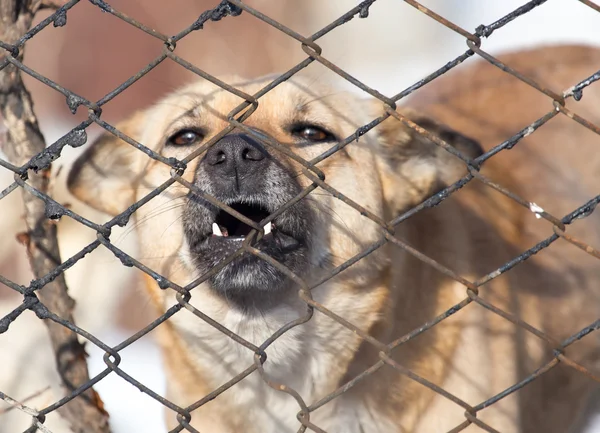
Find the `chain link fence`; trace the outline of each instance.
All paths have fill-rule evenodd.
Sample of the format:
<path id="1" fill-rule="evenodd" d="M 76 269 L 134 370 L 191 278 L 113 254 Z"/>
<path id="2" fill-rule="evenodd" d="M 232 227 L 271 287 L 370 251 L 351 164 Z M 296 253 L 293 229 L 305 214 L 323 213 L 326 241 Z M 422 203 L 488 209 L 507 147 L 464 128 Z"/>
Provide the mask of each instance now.
<path id="1" fill-rule="evenodd" d="M 0 321 L 0 333 L 9 332 L 11 324 L 26 310 L 31 310 L 48 324 L 57 356 L 57 365 L 68 393 L 63 398 L 39 410 L 31 408 L 0 391 L 0 399 L 31 416 L 33 425 L 28 431 L 50 431 L 44 425 L 45 416 L 56 410 L 65 410 L 67 403 L 79 402 L 79 406 L 63 413 L 78 431 L 109 431 L 106 413 L 92 387 L 108 375 L 115 374 L 172 411 L 179 424 L 173 431 L 197 431 L 190 424 L 194 411 L 230 388 L 252 373 L 259 374 L 268 386 L 295 399 L 298 405 L 299 431 L 324 431 L 311 421 L 311 414 L 387 365 L 463 408 L 465 421 L 450 431 L 459 432 L 472 424 L 489 433 L 498 431 L 478 418 L 478 412 L 517 391 L 560 364 L 588 376 L 590 381 L 600 381 L 596 375 L 569 357 L 568 347 L 599 328 L 600 320 L 590 324 L 562 342 L 479 296 L 480 288 L 561 239 L 600 260 L 600 250 L 567 233 L 567 227 L 576 220 L 590 215 L 600 200 L 599 195 L 563 216 L 552 215 L 480 173 L 481 164 L 499 153 L 507 151 L 556 116 L 564 116 L 599 135 L 599 127 L 565 106 L 569 97 L 579 101 L 587 86 L 600 79 L 600 70 L 562 93 L 544 87 L 533 79 L 513 69 L 482 49 L 482 39 L 491 37 L 496 30 L 543 4 L 544 0 L 530 1 L 493 23 L 469 32 L 414 0 L 404 1 L 465 39 L 468 49 L 442 67 L 396 95 L 384 95 L 348 74 L 326 57 L 319 44 L 319 39 L 355 18 L 367 19 L 375 0 L 365 0 L 311 36 L 304 36 L 238 0 L 223 1 L 174 36 L 167 36 L 125 15 L 103 0 L 89 0 L 92 4 L 163 43 L 163 51 L 136 74 L 97 101 L 90 101 L 26 66 L 22 61 L 22 52 L 28 40 L 39 36 L 47 26 L 65 26 L 68 13 L 80 0 L 70 0 L 32 28 L 28 29 L 36 9 L 47 4 L 36 2 L 4 2 L 4 13 L 12 6 L 12 16 L 3 17 L 5 27 L 14 26 L 0 43 L 3 52 L 0 60 L 2 113 L 10 132 L 19 124 L 24 128 L 5 143 L 4 151 L 10 160 L 0 160 L 1 167 L 14 173 L 14 182 L 0 192 L 0 200 L 20 190 L 24 195 L 29 231 L 25 240 L 36 277 L 28 286 L 19 285 L 0 275 L 0 283 L 23 295 L 23 303 Z M 527 377 L 477 405 L 471 405 L 399 364 L 391 356 L 393 351 L 461 311 L 469 304 L 477 304 L 540 339 L 553 349 L 554 357 Z M 550 98 L 549 112 L 476 159 L 467 158 L 445 141 L 416 124 L 395 109 L 399 101 L 471 57 L 479 57 L 530 86 Z M 480 181 L 550 223 L 554 233 L 528 250 L 476 280 L 469 280 L 419 251 L 394 235 L 396 226 L 424 210 L 436 206 L 473 180 Z M 387 222 L 329 185 L 318 164 L 352 143 L 389 117 L 393 117 L 464 162 L 467 175 L 408 211 Z M 349 322 L 313 299 L 311 291 L 385 245 L 392 244 L 464 286 L 464 299 L 438 316 L 388 344 L 379 341 L 359 326 Z M 125 225 L 136 211 L 174 184 L 178 184 L 253 228 L 239 250 L 206 274 L 184 286 L 176 284 L 117 247 L 111 240 L 111 228 Z M 167 158 L 129 137 L 102 119 L 103 107 L 163 62 L 170 60 L 244 100 L 228 115 L 229 126 L 183 160 Z M 315 61 L 380 101 L 385 110 L 383 115 L 362 126 L 321 155 L 309 161 L 303 159 L 273 139 L 266 139 L 244 124 L 257 108 L 261 97 Z M 186 309 L 236 342 L 254 353 L 254 364 L 190 406 L 182 407 L 156 393 L 121 369 L 121 351 L 183 310 Z M 105 224 L 98 224 L 81 216 L 53 199 L 48 191 L 50 165 L 66 146 L 79 147 L 87 141 L 86 128 L 95 123 L 159 163 L 172 168 L 169 180 Z M 380 226 L 382 239 L 331 271 L 318 281 L 310 283 L 255 247 L 253 242 L 266 223 L 273 220 L 319 187 Z M 296 197 L 259 224 L 202 191 L 182 177 L 187 165 L 233 129 L 241 130 L 301 165 L 311 184 Z M 159 283 L 162 289 L 176 292 L 177 305 L 131 337 L 111 347 L 74 323 L 63 273 L 97 248 L 107 248 L 126 266 L 135 267 Z M 306 304 L 306 314 L 280 328 L 260 345 L 255 345 L 211 319 L 191 304 L 194 289 L 243 253 L 253 255 L 269 263 L 300 286 L 299 296 Z M 296 40 L 306 55 L 304 60 L 276 78 L 255 94 L 247 94 L 209 74 L 176 54 L 177 43 L 192 32 L 200 31 L 207 21 L 230 20 L 243 13 L 249 14 Z M 266 349 L 285 333 L 311 320 L 314 314 L 324 314 L 358 335 L 379 352 L 380 361 L 317 402 L 305 402 L 297 390 L 268 378 L 263 369 L 268 360 Z M 45 147 L 35 121 L 10 117 L 19 111 L 32 115 L 29 98 L 16 71 L 32 77 L 62 94 L 73 114 L 81 106 L 88 108 L 88 118 L 56 142 Z M 68 217 L 97 232 L 97 239 L 63 262 L 58 256 L 55 225 L 50 221 Z M 79 338 L 104 350 L 106 369 L 96 376 L 89 378 Z M 589 0 L 580 0 L 594 13 L 600 12 L 600 7 Z"/>

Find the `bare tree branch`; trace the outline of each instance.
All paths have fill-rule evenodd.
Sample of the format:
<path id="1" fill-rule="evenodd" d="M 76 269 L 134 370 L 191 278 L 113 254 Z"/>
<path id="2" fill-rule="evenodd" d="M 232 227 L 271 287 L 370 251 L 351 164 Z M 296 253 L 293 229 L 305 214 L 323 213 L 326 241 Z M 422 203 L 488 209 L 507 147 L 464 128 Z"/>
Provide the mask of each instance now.
<path id="1" fill-rule="evenodd" d="M 0 145 L 12 164 L 21 167 L 46 147 L 33 110 L 31 97 L 24 85 L 18 68 L 11 64 L 0 70 L 0 113 L 7 131 L 5 139 Z M 21 237 L 27 247 L 30 263 L 36 278 L 40 278 L 60 264 L 56 225 L 46 218 L 45 203 L 23 190 L 27 234 Z M 57 368 L 67 392 L 71 392 L 89 380 L 84 347 L 77 339 L 77 335 L 59 323 L 45 319 L 56 358 Z M 58 409 L 76 433 L 109 433 L 108 415 L 103 408 L 102 401 L 92 388 Z M 0 0 L 0 40 L 5 44 L 14 44 L 30 27 L 35 14 L 41 8 L 48 5 L 48 1 L 36 0 Z M 72 323 L 74 302 L 69 295 L 63 274 L 35 292 L 44 306 L 59 317 Z M 50 166 L 35 172 L 28 170 L 28 184 L 43 193 L 48 193 L 50 178 Z M 12 55 L 5 51 L 5 56 Z"/>

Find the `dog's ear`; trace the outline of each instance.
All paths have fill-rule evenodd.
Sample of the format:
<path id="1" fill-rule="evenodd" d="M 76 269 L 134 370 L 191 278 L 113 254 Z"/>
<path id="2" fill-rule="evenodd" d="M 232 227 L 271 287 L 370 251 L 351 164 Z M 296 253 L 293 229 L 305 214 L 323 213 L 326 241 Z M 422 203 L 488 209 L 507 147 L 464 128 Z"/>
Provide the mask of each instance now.
<path id="1" fill-rule="evenodd" d="M 135 190 L 141 174 L 148 159 L 143 153 L 124 141 L 109 132 L 105 132 L 75 161 L 67 178 L 67 187 L 74 196 L 94 208 L 114 216 L 123 211 L 135 201 Z M 116 129 L 139 142 L 144 125 L 144 112 L 138 112 L 126 120 L 116 125 Z"/>
<path id="2" fill-rule="evenodd" d="M 456 181 L 467 172 L 465 162 L 453 155 L 424 136 L 393 117 L 389 117 L 375 128 L 378 142 L 378 157 L 385 198 L 392 212 L 398 213 L 418 204 L 438 191 Z M 403 110 L 402 115 L 452 146 L 467 158 L 473 159 L 484 153 L 478 142 L 432 119 L 411 110 Z"/>

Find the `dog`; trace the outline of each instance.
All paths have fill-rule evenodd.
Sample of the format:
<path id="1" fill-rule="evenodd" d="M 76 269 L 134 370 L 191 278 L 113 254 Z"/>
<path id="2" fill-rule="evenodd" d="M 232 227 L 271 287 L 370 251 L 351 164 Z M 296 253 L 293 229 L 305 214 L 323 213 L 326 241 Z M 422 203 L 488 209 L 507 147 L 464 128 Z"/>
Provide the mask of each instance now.
<path id="1" fill-rule="evenodd" d="M 386 112 L 382 101 L 339 92 L 313 81 L 291 78 L 260 97 L 257 110 L 207 148 L 201 147 L 230 125 L 227 115 L 245 100 L 207 81 L 192 83 L 117 125 L 117 129 L 166 158 L 183 159 L 196 151 L 179 180 L 134 212 L 141 263 L 181 287 L 199 279 L 203 282 L 192 289 L 189 303 L 157 328 L 168 377 L 167 398 L 182 407 L 190 406 L 256 364 L 255 353 L 203 319 L 202 314 L 258 347 L 285 325 L 307 315 L 307 286 L 314 301 L 385 345 L 423 326 L 468 297 L 466 287 L 392 242 L 382 242 L 389 233 L 379 222 L 392 221 L 468 173 L 465 162 L 392 116 L 317 164 L 326 184 L 344 195 L 319 187 L 304 195 L 306 189 L 318 183 L 319 174 L 300 162 L 315 159 Z M 194 408 L 190 425 L 199 431 L 276 433 L 298 431 L 300 404 L 287 390 L 293 389 L 311 409 L 310 424 L 326 432 L 441 432 L 465 425 L 465 407 L 415 380 L 414 374 L 474 407 L 512 387 L 556 357 L 552 344 L 473 301 L 455 313 L 388 352 L 398 368 L 374 366 L 382 360 L 382 348 L 317 309 L 307 321 L 278 336 L 265 350 L 264 371 L 253 371 L 228 390 Z M 395 226 L 394 237 L 471 282 L 499 268 L 553 233 L 551 224 L 476 178 L 435 207 L 423 210 Z M 516 133 L 552 108 L 552 100 L 484 61 L 475 61 L 421 89 L 397 112 L 447 143 L 469 162 Z M 479 297 L 560 341 L 598 319 L 598 261 L 570 244 L 560 241 L 479 287 Z M 480 172 L 510 191 L 561 217 L 596 195 L 600 138 L 561 114 L 514 147 L 486 160 Z M 586 425 L 586 414 L 593 412 L 595 381 L 561 363 L 522 388 L 477 411 L 476 418 L 500 432 L 563 432 Z M 68 189 L 80 200 L 111 215 L 117 215 L 171 178 L 172 167 L 153 159 L 108 132 L 79 156 L 68 177 Z M 586 47 L 545 47 L 499 57 L 504 61 L 559 92 L 598 70 L 600 50 Z M 587 336 L 565 350 L 566 356 L 592 370 L 598 362 L 596 336 Z M 146 276 L 147 296 L 162 314 L 178 303 L 175 290 L 161 288 L 154 277 Z M 597 220 L 593 214 L 568 230 L 593 245 L 600 245 Z M 578 105 L 592 121 L 600 119 L 598 86 L 591 85 Z M 229 76 L 222 80 L 252 96 L 274 77 L 246 81 Z M 380 241 L 383 245 L 329 279 L 330 273 Z M 372 367 L 373 371 L 325 404 L 319 402 Z M 263 227 L 254 228 L 230 214 L 231 209 Z M 256 252 L 232 255 L 246 243 Z M 169 429 L 179 425 L 170 410 Z M 213 198 L 229 207 L 224 211 Z"/>

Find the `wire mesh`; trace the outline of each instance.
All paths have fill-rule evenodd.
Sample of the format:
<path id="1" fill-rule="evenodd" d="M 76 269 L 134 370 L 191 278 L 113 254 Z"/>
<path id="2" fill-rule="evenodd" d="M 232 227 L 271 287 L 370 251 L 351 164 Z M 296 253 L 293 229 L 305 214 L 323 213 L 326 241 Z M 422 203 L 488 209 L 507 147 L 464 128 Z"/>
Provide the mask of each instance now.
<path id="1" fill-rule="evenodd" d="M 45 432 L 44 417 L 79 396 L 111 373 L 116 374 L 175 413 L 180 425 L 171 431 L 196 431 L 190 424 L 194 411 L 257 371 L 268 386 L 291 396 L 298 402 L 299 431 L 324 431 L 311 422 L 311 413 L 339 396 L 387 365 L 463 408 L 465 420 L 451 431 L 461 431 L 473 423 L 485 431 L 497 431 L 477 417 L 478 412 L 515 392 L 561 363 L 597 381 L 598 377 L 568 357 L 568 347 L 600 327 L 600 320 L 592 323 L 567 339 L 560 341 L 479 296 L 479 288 L 515 267 L 561 238 L 596 258 L 600 258 L 600 252 L 593 246 L 566 233 L 570 223 L 592 213 L 600 200 L 600 194 L 564 216 L 555 216 L 541 209 L 532 209 L 530 202 L 494 182 L 478 171 L 485 161 L 508 149 L 555 117 L 563 115 L 600 135 L 599 127 L 566 107 L 565 103 L 570 97 L 579 101 L 585 88 L 600 79 L 600 71 L 561 93 L 546 88 L 527 75 L 521 74 L 482 49 L 482 39 L 491 37 L 495 31 L 544 3 L 539 0 L 530 1 L 493 23 L 470 32 L 442 17 L 416 1 L 404 0 L 411 6 L 464 38 L 467 45 L 466 51 L 429 75 L 396 95 L 385 96 L 352 76 L 325 57 L 319 43 L 320 39 L 356 17 L 367 19 L 374 0 L 364 1 L 312 35 L 305 37 L 239 0 L 223 1 L 214 8 L 201 14 L 197 20 L 174 36 L 167 36 L 125 15 L 103 0 L 89 0 L 93 5 L 157 39 L 163 44 L 162 52 L 142 69 L 98 100 L 90 101 L 26 66 L 17 57 L 28 40 L 35 37 L 49 25 L 65 25 L 67 13 L 81 0 L 71 0 L 32 28 L 15 43 L 0 42 L 5 54 L 0 61 L 0 70 L 10 65 L 63 95 L 72 114 L 81 106 L 88 108 L 88 118 L 21 167 L 0 159 L 0 166 L 14 173 L 14 182 L 0 193 L 0 200 L 20 188 L 43 201 L 49 219 L 70 218 L 96 231 L 97 239 L 42 277 L 35 279 L 27 286 L 19 285 L 0 275 L 0 283 L 23 295 L 23 303 L 0 321 L 0 332 L 7 332 L 11 323 L 25 310 L 33 310 L 40 319 L 48 319 L 72 331 L 104 352 L 105 369 L 85 384 L 71 391 L 63 398 L 37 411 L 15 402 L 10 396 L 0 393 L 0 398 L 32 416 L 34 426 Z M 554 357 L 530 375 L 494 396 L 473 406 L 397 363 L 391 356 L 394 349 L 419 336 L 473 303 L 477 304 L 541 339 L 554 350 Z M 512 137 L 475 159 L 467 158 L 449 144 L 396 111 L 398 102 L 430 82 L 443 75 L 472 56 L 478 56 L 508 74 L 512 75 L 548 97 L 548 112 Z M 474 179 L 503 194 L 548 222 L 555 231 L 552 235 L 475 281 L 470 281 L 412 247 L 394 235 L 395 226 L 425 209 L 435 207 Z M 374 128 L 389 117 L 393 117 L 461 160 L 467 169 L 467 175 L 407 212 L 385 221 L 328 184 L 324 174 L 317 165 Z M 398 247 L 464 286 L 464 299 L 435 318 L 388 344 L 378 341 L 360 327 L 340 317 L 313 298 L 312 290 L 388 243 Z M 174 283 L 117 247 L 111 240 L 111 230 L 116 226 L 124 226 L 136 211 L 176 183 L 253 228 L 241 248 L 206 274 L 184 286 Z M 123 133 L 102 119 L 102 107 L 168 59 L 244 100 L 227 115 L 229 126 L 184 160 L 166 158 Z M 140 331 L 113 347 L 49 310 L 35 294 L 98 247 L 108 249 L 126 266 L 135 267 L 159 283 L 162 289 L 176 291 L 177 304 Z M 86 142 L 86 128 L 95 123 L 146 155 L 171 169 L 171 178 L 105 224 L 97 224 L 74 212 L 28 184 L 28 173 L 46 168 L 59 157 L 64 146 L 79 147 Z M 263 96 L 315 61 L 380 101 L 385 113 L 359 128 L 328 151 L 308 162 L 273 140 L 267 140 L 243 123 L 253 114 Z M 224 338 L 230 338 L 254 353 L 254 363 L 223 385 L 187 407 L 178 406 L 133 378 L 120 367 L 122 351 L 184 309 L 222 332 Z M 262 227 L 317 188 L 325 190 L 378 225 L 381 230 L 381 239 L 312 284 L 252 245 L 262 231 Z M 298 162 L 311 183 L 297 196 L 258 224 L 182 178 L 188 163 L 202 155 L 222 137 L 236 127 Z M 280 328 L 260 345 L 253 344 L 212 319 L 190 303 L 194 289 L 243 253 L 251 254 L 269 263 L 300 286 L 299 296 L 306 304 L 306 314 Z M 305 59 L 273 80 L 253 95 L 247 94 L 191 64 L 175 54 L 177 43 L 192 32 L 200 30 L 206 22 L 232 18 L 242 13 L 249 14 L 296 40 L 306 55 Z M 262 367 L 268 360 L 266 349 L 287 331 L 311 320 L 316 312 L 324 314 L 358 335 L 379 352 L 379 361 L 319 401 L 309 404 L 291 387 L 268 378 Z M 600 11 L 594 3 L 582 0 L 592 11 Z"/>

